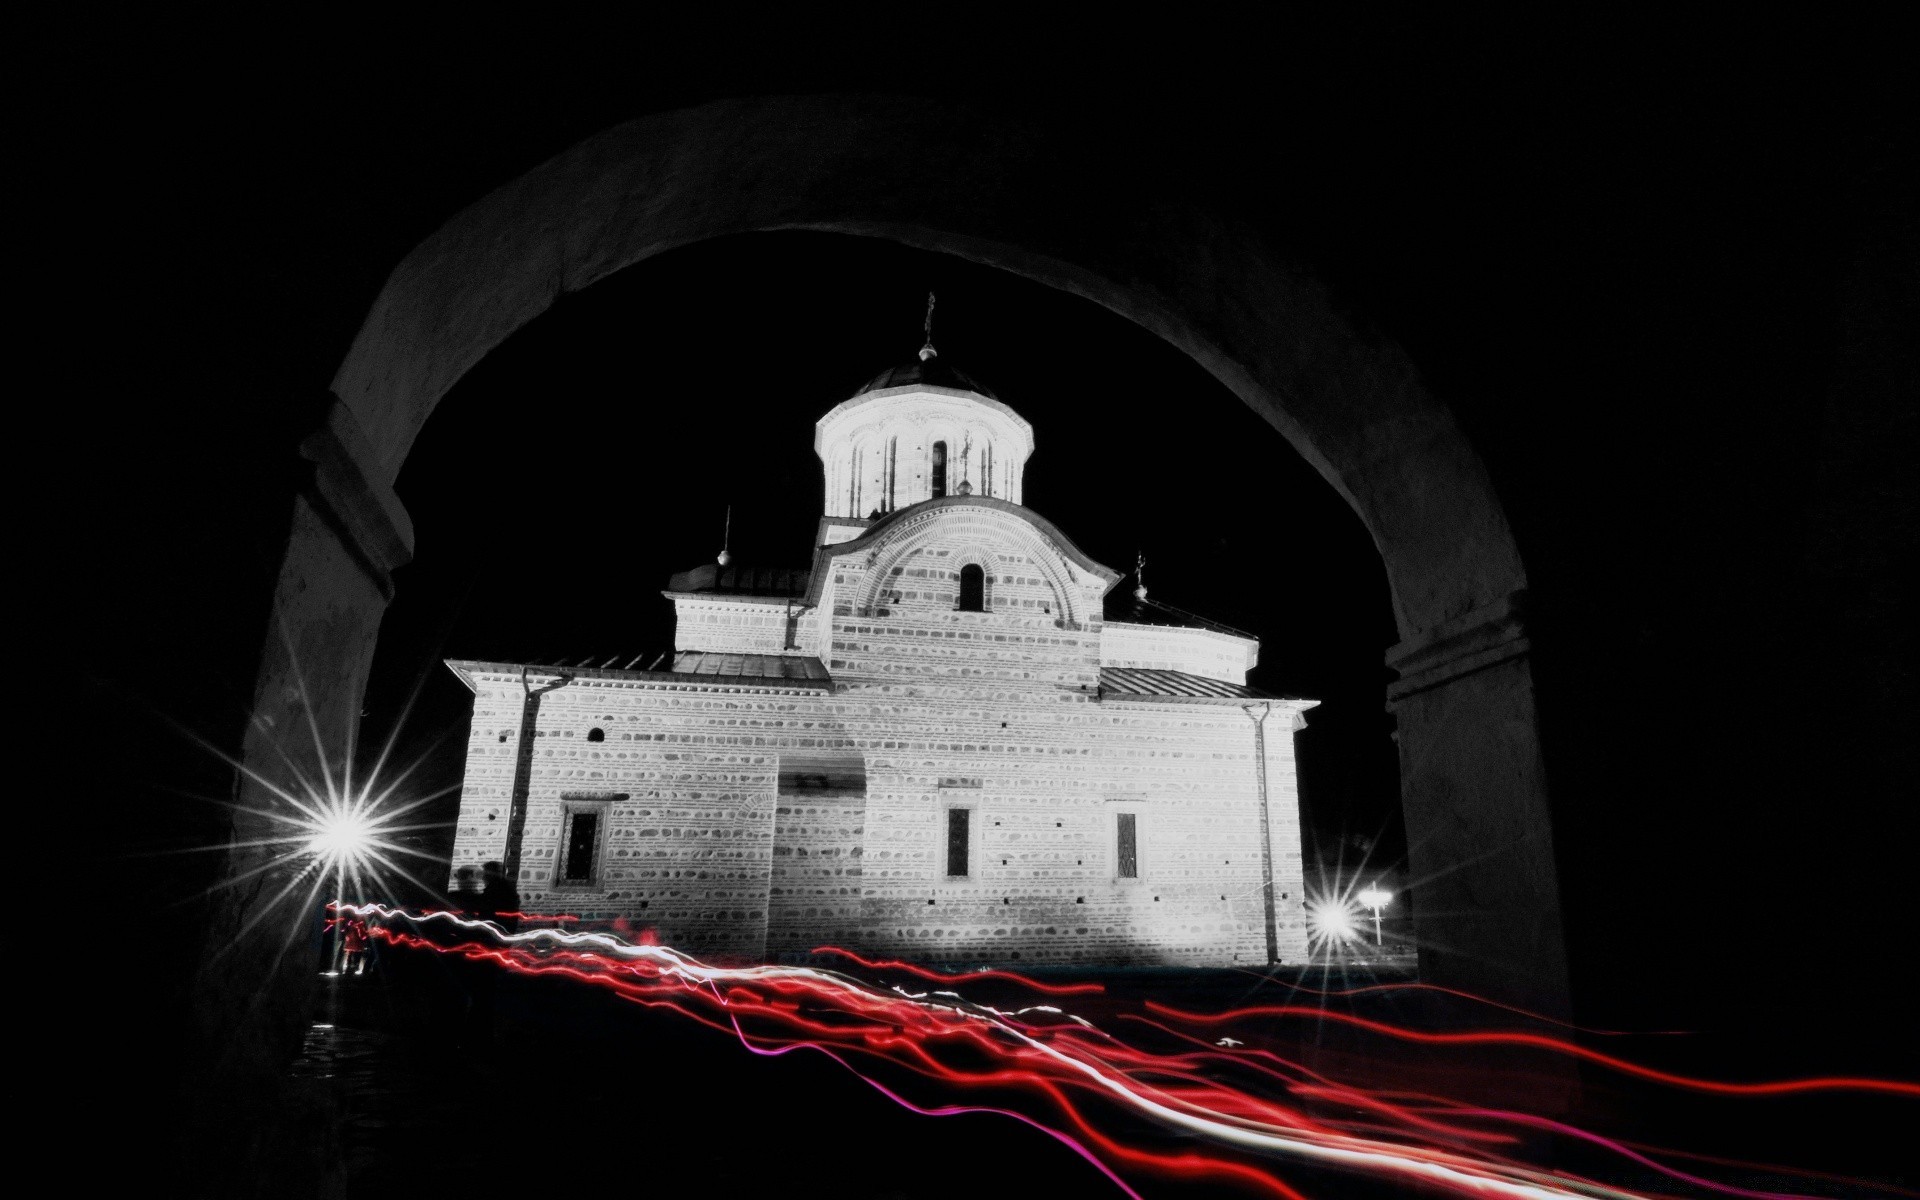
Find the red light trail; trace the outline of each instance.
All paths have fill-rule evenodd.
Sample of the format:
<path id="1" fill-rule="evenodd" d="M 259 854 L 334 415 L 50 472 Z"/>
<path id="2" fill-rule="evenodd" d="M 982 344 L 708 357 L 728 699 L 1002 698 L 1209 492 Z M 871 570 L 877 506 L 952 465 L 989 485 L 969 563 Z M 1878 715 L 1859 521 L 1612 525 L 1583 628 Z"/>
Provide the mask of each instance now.
<path id="1" fill-rule="evenodd" d="M 1309 1005 L 1256 1005 L 1203 1014 L 1145 1000 L 1150 1017 L 1121 1011 L 1128 1027 L 1150 1030 L 1173 1048 L 1149 1049 L 1048 1002 L 1006 1009 L 969 1000 L 950 988 L 913 992 L 888 976 L 947 985 L 990 982 L 1047 997 L 1105 997 L 1099 983 L 1053 984 L 1007 971 L 940 972 L 824 946 L 817 953 L 855 965 L 870 977 L 806 966 L 714 966 L 667 947 L 568 926 L 511 932 L 448 912 L 413 913 L 380 905 L 340 905 L 369 919 L 375 936 L 397 946 L 448 953 L 522 974 L 570 978 L 650 1008 L 665 1008 L 736 1038 L 756 1055 L 777 1056 L 804 1049 L 827 1055 L 893 1101 L 923 1115 L 994 1112 L 1040 1129 L 1087 1160 L 1121 1191 L 1139 1200 L 1129 1177 L 1230 1184 L 1259 1195 L 1308 1200 L 1288 1170 L 1312 1180 L 1349 1172 L 1452 1195 L 1547 1200 L 1663 1197 L 1521 1159 L 1522 1129 L 1585 1145 L 1700 1194 L 1779 1200 L 1794 1194 L 1752 1189 L 1665 1161 L 1713 1162 L 1709 1157 L 1622 1142 L 1542 1116 L 1409 1091 L 1371 1089 L 1329 1078 L 1266 1047 L 1274 1021 L 1308 1017 L 1342 1024 L 1395 1041 L 1441 1046 L 1506 1046 L 1582 1061 L 1665 1087 L 1729 1099 L 1839 1092 L 1898 1103 L 1920 1098 L 1920 1083 L 1844 1076 L 1737 1083 L 1676 1074 L 1589 1049 L 1563 1038 L 1527 1031 L 1432 1032 Z M 1167 1149 L 1173 1138 L 1128 1134 L 1143 1122 L 1182 1139 L 1182 1149 Z M 930 1084 L 940 1090 L 939 1102 L 915 1101 L 907 1093 Z M 1758 1164 L 1738 1163 L 1739 1168 L 1813 1176 Z M 947 1099 L 968 1092 L 991 1094 L 977 1103 Z M 1910 1194 L 1878 1184 L 1882 1195 Z"/>
<path id="2" fill-rule="evenodd" d="M 1824 1091 L 1855 1091 L 1878 1092 L 1920 1098 L 1920 1084 L 1860 1077 L 1828 1077 L 1748 1083 L 1733 1083 L 1689 1077 L 1650 1068 L 1561 1039 L 1525 1032 L 1488 1031 L 1441 1033 L 1413 1030 L 1315 1006 L 1291 1005 L 1262 1005 L 1213 1014 L 1188 1013 L 1153 1001 L 1145 1001 L 1146 1009 L 1195 1024 L 1220 1024 L 1265 1016 L 1296 1017 L 1335 1021 L 1391 1037 L 1437 1045 L 1497 1045 L 1528 1046 L 1582 1059 L 1627 1074 L 1677 1087 L 1729 1095 L 1761 1096 Z"/>

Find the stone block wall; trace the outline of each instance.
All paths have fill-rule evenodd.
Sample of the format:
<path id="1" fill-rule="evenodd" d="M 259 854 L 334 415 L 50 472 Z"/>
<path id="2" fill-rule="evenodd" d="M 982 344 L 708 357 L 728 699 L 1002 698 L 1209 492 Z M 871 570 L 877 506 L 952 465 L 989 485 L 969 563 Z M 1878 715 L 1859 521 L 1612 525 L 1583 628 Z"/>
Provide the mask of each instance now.
<path id="1" fill-rule="evenodd" d="M 721 597 L 669 592 L 676 611 L 675 649 L 767 654 L 796 654 L 804 644 L 801 625 L 808 608 L 797 601 L 765 597 Z"/>
<path id="2" fill-rule="evenodd" d="M 781 710 L 809 697 L 790 694 L 762 697 L 762 706 L 741 703 L 749 697 L 717 689 L 648 686 L 610 671 L 597 678 L 583 673 L 542 696 L 534 736 L 518 885 L 526 910 L 571 913 L 589 919 L 623 916 L 657 929 L 664 940 L 695 954 L 758 959 L 765 945 L 775 817 L 774 784 L 779 754 L 745 727 L 783 724 Z M 497 714 L 520 711 L 519 676 L 476 674 L 476 710 L 456 838 L 455 866 L 503 857 L 515 741 Z M 585 886 L 558 879 L 568 805 L 604 805 L 597 872 Z"/>
<path id="3" fill-rule="evenodd" d="M 862 928 L 864 837 L 867 798 L 865 788 L 794 788 L 784 785 L 777 794 L 766 952 L 769 959 L 777 961 L 802 956 L 822 945 L 857 947 L 868 943 Z"/>
<path id="4" fill-rule="evenodd" d="M 506 855 L 510 809 L 523 706 L 523 695 L 517 675 L 492 678 L 476 690 L 451 865 L 454 872 L 469 866 L 478 869 L 485 861 L 503 861 Z"/>
<path id="5" fill-rule="evenodd" d="M 545 693 L 538 713 L 519 884 L 526 908 L 599 918 L 626 916 L 694 954 L 744 959 L 797 955 L 825 942 L 929 961 L 1256 964 L 1266 960 L 1252 724 L 1236 706 L 1100 702 L 1091 697 L 989 683 L 937 701 L 903 705 L 888 685 L 846 686 L 836 692 L 725 689 L 628 679 L 606 671 Z M 521 694 L 517 675 L 480 676 L 455 863 L 502 857 Z M 1298 817 L 1289 729 L 1276 719 L 1266 740 L 1282 958 L 1297 961 L 1305 952 Z M 568 804 L 605 802 L 598 876 L 588 888 L 555 880 Z M 780 763 L 826 754 L 856 755 L 865 772 L 865 791 L 782 787 Z M 945 810 L 956 803 L 972 808 L 975 838 L 968 878 L 945 876 Z M 1138 820 L 1139 879 L 1116 878 L 1116 811 Z"/>
<path id="6" fill-rule="evenodd" d="M 870 760 L 862 916 L 874 946 L 928 961 L 1244 964 L 1265 963 L 1265 925 L 1252 723 L 1236 707 L 1102 704 L 1086 698 L 1065 706 L 1021 704 L 1009 697 L 1000 703 L 937 713 L 887 742 Z M 1297 962 L 1306 954 L 1299 835 L 1289 737 L 1268 738 L 1276 882 L 1283 956 Z M 978 824 L 977 863 L 966 880 L 945 876 L 945 809 L 969 805 Z M 1117 877 L 1117 811 L 1137 814 L 1139 877 Z"/>

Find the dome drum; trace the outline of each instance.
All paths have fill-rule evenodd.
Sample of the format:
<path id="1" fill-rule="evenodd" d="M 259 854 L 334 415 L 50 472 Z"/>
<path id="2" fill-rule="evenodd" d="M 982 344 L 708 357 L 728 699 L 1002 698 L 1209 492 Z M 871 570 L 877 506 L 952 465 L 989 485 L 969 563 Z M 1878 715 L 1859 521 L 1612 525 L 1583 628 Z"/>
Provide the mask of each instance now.
<path id="1" fill-rule="evenodd" d="M 928 499 L 967 494 L 1021 503 L 1023 469 L 1033 447 L 1032 427 L 1008 406 L 979 391 L 915 382 L 863 391 L 832 410 L 817 423 L 815 445 L 825 472 L 825 511 L 828 515 L 859 518 L 893 511 Z M 875 380 L 877 384 L 901 373 L 898 369 Z"/>

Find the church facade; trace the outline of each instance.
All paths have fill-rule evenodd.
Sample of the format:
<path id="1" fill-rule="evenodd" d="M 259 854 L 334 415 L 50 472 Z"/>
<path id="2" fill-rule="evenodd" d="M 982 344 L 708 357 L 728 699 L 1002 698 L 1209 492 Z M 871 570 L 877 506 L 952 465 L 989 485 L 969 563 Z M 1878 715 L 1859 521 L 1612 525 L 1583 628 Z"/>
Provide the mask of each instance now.
<path id="1" fill-rule="evenodd" d="M 946 364 L 928 345 L 915 363 L 884 373 L 816 423 L 826 496 L 809 570 L 766 570 L 721 561 L 673 576 L 666 593 L 677 611 L 672 659 L 563 663 L 447 662 L 475 696 L 452 865 L 504 862 L 529 910 L 628 921 L 687 952 L 725 960 L 799 961 L 824 944 L 931 963 L 1248 965 L 1302 961 L 1308 952 L 1294 737 L 1313 701 L 1267 696 L 1244 683 L 1260 649 L 1253 637 L 1146 598 L 1020 500 L 1033 429 L 981 384 Z"/>

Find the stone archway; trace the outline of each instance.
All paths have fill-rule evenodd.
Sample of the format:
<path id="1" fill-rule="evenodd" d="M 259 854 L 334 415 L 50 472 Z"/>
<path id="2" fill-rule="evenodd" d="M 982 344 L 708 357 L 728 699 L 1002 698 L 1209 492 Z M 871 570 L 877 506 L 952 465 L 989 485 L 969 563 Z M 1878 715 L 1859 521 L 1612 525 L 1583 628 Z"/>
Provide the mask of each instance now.
<path id="1" fill-rule="evenodd" d="M 629 122 L 585 141 L 471 205 L 410 253 L 388 279 L 333 381 L 333 409 L 301 448 L 314 473 L 297 500 L 243 754 L 249 767 L 270 777 L 314 754 L 304 709 L 344 737 L 358 711 L 394 569 L 411 557 L 412 531 L 392 485 L 428 414 L 467 369 L 561 296 L 672 247 L 743 232 L 810 229 L 884 238 L 998 267 L 1104 305 L 1190 355 L 1282 433 L 1359 514 L 1384 560 L 1402 640 L 1388 657 L 1401 676 L 1388 695 L 1396 715 L 1424 976 L 1550 1013 L 1567 1010 L 1567 972 L 1522 601 L 1527 581 L 1507 522 L 1478 457 L 1396 348 L 1362 340 L 1319 292 L 1249 231 L 1203 211 L 1152 204 L 1115 193 L 1065 166 L 1043 135 L 936 102 L 828 97 L 736 100 Z M 203 1009 L 226 1021 L 257 994 L 294 995 L 311 981 L 286 979 L 269 952 L 233 956 L 203 980 Z M 215 939 L 229 939 L 248 922 L 244 901 L 235 901 Z M 252 808 L 272 803 L 266 791 L 247 781 L 242 798 Z M 236 848 L 230 874 L 260 865 Z"/>

